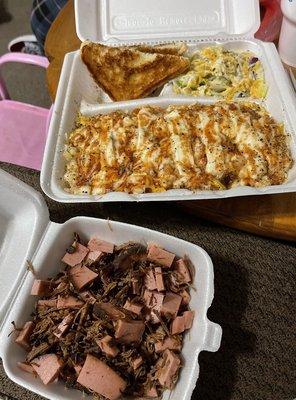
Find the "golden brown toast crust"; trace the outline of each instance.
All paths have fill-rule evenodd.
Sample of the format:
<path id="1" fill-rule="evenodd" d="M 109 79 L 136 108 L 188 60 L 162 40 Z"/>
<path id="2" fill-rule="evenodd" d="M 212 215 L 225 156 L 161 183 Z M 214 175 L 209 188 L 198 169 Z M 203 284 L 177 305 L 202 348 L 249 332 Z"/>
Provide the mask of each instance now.
<path id="1" fill-rule="evenodd" d="M 186 51 L 188 46 L 184 43 L 173 43 L 171 44 L 164 44 L 152 46 L 146 45 L 136 45 L 131 47 L 135 49 L 142 52 L 151 53 L 170 54 L 173 55 L 183 55 Z"/>
<path id="2" fill-rule="evenodd" d="M 153 53 L 143 53 L 133 48 L 121 47 L 110 47 L 99 44 L 91 43 L 84 43 L 81 48 L 81 56 L 97 84 L 115 101 L 135 99 L 147 96 L 162 84 L 186 71 L 189 67 L 189 60 L 184 57 L 167 54 Z"/>

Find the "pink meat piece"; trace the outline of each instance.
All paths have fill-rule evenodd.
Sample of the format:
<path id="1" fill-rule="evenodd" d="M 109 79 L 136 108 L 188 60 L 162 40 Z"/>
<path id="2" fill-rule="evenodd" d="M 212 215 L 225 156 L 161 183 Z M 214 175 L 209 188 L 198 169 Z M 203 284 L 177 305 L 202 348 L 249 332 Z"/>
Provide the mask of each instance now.
<path id="1" fill-rule="evenodd" d="M 147 317 L 146 315 L 146 320 L 151 322 L 152 324 L 156 324 L 160 322 L 160 320 L 157 312 L 154 312 L 152 309 L 150 313 Z"/>
<path id="2" fill-rule="evenodd" d="M 74 367 L 74 369 L 77 375 L 79 375 L 82 369 L 82 366 L 81 366 L 77 364 L 75 364 Z"/>
<path id="3" fill-rule="evenodd" d="M 137 343 L 141 342 L 143 333 L 144 333 L 145 328 L 145 324 L 141 321 L 129 321 L 125 319 L 121 319 L 116 322 L 115 327 L 115 338 L 124 343 Z"/>
<path id="4" fill-rule="evenodd" d="M 15 340 L 15 342 L 27 351 L 30 351 L 31 349 L 30 341 L 30 337 L 32 334 L 35 327 L 35 324 L 31 321 L 27 321 L 29 322 L 26 322 Z"/>
<path id="5" fill-rule="evenodd" d="M 87 261 L 91 263 L 98 261 L 101 257 L 102 257 L 103 253 L 102 251 L 90 251 L 87 256 Z"/>
<path id="6" fill-rule="evenodd" d="M 46 385 L 52 382 L 58 377 L 60 370 L 63 365 L 63 361 L 55 354 L 47 354 L 40 357 L 34 359 L 31 364 L 33 368 L 44 384 L 45 385 Z"/>
<path id="7" fill-rule="evenodd" d="M 160 267 L 156 267 L 154 271 L 155 280 L 156 284 L 156 289 L 159 291 L 164 291 L 165 289 L 164 283 L 163 279 L 162 270 Z"/>
<path id="8" fill-rule="evenodd" d="M 190 283 L 191 281 L 191 275 L 188 267 L 185 260 L 183 259 L 179 259 L 175 264 L 175 272 L 176 270 L 178 280 L 180 284 L 186 283 Z"/>
<path id="9" fill-rule="evenodd" d="M 141 289 L 140 284 L 138 280 L 136 278 L 132 278 L 132 293 L 134 294 L 138 294 L 139 296 Z"/>
<path id="10" fill-rule="evenodd" d="M 102 351 L 104 353 L 108 356 L 112 357 L 116 357 L 119 352 L 119 350 L 116 345 L 112 345 L 112 337 L 109 335 L 107 335 L 101 339 L 98 339 L 96 342 Z"/>
<path id="11" fill-rule="evenodd" d="M 35 279 L 31 290 L 31 295 L 38 296 L 46 296 L 50 294 L 52 290 L 53 286 L 53 284 L 49 281 Z"/>
<path id="12" fill-rule="evenodd" d="M 57 327 L 55 331 L 54 330 L 54 334 L 57 338 L 61 338 L 69 329 L 73 321 L 73 317 L 70 313 L 69 315 L 67 315 Z"/>
<path id="13" fill-rule="evenodd" d="M 80 300 L 73 296 L 65 296 L 67 297 L 58 296 L 57 304 L 57 308 L 61 308 L 77 309 L 83 306 L 84 304 L 84 302 Z"/>
<path id="14" fill-rule="evenodd" d="M 88 303 L 93 304 L 96 302 L 96 298 L 88 291 L 82 291 L 84 292 L 80 292 L 80 295 L 83 300 Z"/>
<path id="15" fill-rule="evenodd" d="M 90 251 L 100 251 L 104 253 L 113 253 L 114 249 L 114 244 L 111 243 L 100 239 L 98 238 L 92 238 L 88 243 L 88 245 L 87 246 Z"/>
<path id="16" fill-rule="evenodd" d="M 185 289 L 180 292 L 179 293 L 179 294 L 182 298 L 182 303 L 180 304 L 184 305 L 188 305 L 190 303 L 191 297 L 189 293 L 186 289 Z"/>
<path id="17" fill-rule="evenodd" d="M 167 292 L 167 293 L 164 299 L 161 311 L 164 315 L 169 315 L 175 317 L 177 316 L 182 300 L 182 297 L 172 292 Z"/>
<path id="18" fill-rule="evenodd" d="M 165 296 L 162 294 L 155 292 L 153 292 L 152 295 L 151 302 L 150 300 L 150 305 L 153 310 L 155 310 L 160 313 L 161 311 L 161 310 Z"/>
<path id="19" fill-rule="evenodd" d="M 161 369 L 158 373 L 158 380 L 160 384 L 161 385 L 166 388 L 171 389 L 173 388 L 175 383 L 174 379 L 177 373 L 181 363 L 179 356 L 170 350 L 167 349 L 163 354 L 163 358 L 164 364 Z"/>
<path id="20" fill-rule="evenodd" d="M 185 328 L 186 330 L 191 328 L 193 323 L 195 313 L 193 312 L 195 311 L 185 311 L 183 314 Z"/>
<path id="21" fill-rule="evenodd" d="M 171 350 L 177 351 L 181 351 L 181 348 L 182 346 L 180 341 L 173 337 L 166 337 L 164 340 L 156 342 L 155 345 L 155 352 L 158 353 L 162 352 L 168 349 Z"/>
<path id="22" fill-rule="evenodd" d="M 98 274 L 97 274 L 90 269 L 85 266 L 80 266 L 79 265 L 72 267 L 69 271 L 69 276 L 71 281 L 77 290 L 81 290 L 82 289 L 87 285 L 94 281 L 98 276 Z"/>
<path id="23" fill-rule="evenodd" d="M 143 307 L 142 305 L 137 303 L 133 303 L 127 300 L 123 307 L 124 308 L 127 310 L 132 312 L 137 315 L 140 315 L 141 311 Z"/>
<path id="24" fill-rule="evenodd" d="M 125 318 L 125 313 L 111 303 L 105 303 L 101 302 L 103 303 L 96 303 L 94 306 L 94 311 L 96 314 L 96 309 L 99 313 L 101 310 L 103 311 L 113 320 L 117 320 L 121 318 Z"/>
<path id="25" fill-rule="evenodd" d="M 57 299 L 51 299 L 47 300 L 38 300 L 37 304 L 38 306 L 42 306 L 51 308 L 52 307 L 56 308 L 57 306 Z"/>
<path id="26" fill-rule="evenodd" d="M 171 332 L 174 336 L 174 334 L 178 334 L 184 332 L 185 328 L 185 320 L 183 316 L 178 316 L 172 321 L 171 328 Z"/>
<path id="27" fill-rule="evenodd" d="M 143 363 L 143 358 L 140 356 L 136 358 L 132 361 L 132 366 L 134 370 L 135 370 L 140 367 Z"/>
<path id="28" fill-rule="evenodd" d="M 153 291 L 151 294 L 149 306 L 152 310 L 155 310 L 160 313 L 162 308 L 163 303 L 165 296 L 166 295 Z"/>
<path id="29" fill-rule="evenodd" d="M 193 321 L 194 317 L 194 311 L 185 311 L 182 316 L 179 316 L 174 319 L 171 325 L 171 333 L 174 334 L 178 334 L 183 332 L 186 330 L 191 328 L 192 326 Z"/>
<path id="30" fill-rule="evenodd" d="M 75 244 L 74 242 L 72 246 L 74 246 L 75 247 L 75 251 L 72 253 L 71 254 L 67 252 L 66 253 L 62 259 L 62 261 L 68 265 L 73 267 L 79 264 L 84 260 L 87 255 L 89 251 L 89 249 L 81 244 L 80 243 L 76 243 L 76 247 Z"/>
<path id="31" fill-rule="evenodd" d="M 157 314 L 160 314 L 161 311 L 164 298 L 164 294 L 159 293 L 155 291 L 151 291 L 145 290 L 144 295 L 144 301 L 146 305 L 151 311 L 150 316 L 149 316 L 151 320 L 154 324 L 159 322 L 159 317 L 158 319 Z"/>
<path id="32" fill-rule="evenodd" d="M 163 267 L 170 268 L 172 264 L 175 257 L 175 254 L 169 252 L 155 245 L 151 245 L 148 249 L 148 253 L 147 258 L 150 261 L 152 261 L 157 263 L 163 266 Z"/>
<path id="33" fill-rule="evenodd" d="M 145 287 L 149 290 L 155 290 L 157 288 L 156 283 L 155 277 L 152 269 L 150 269 L 145 275 L 145 281 L 144 279 L 145 285 Z"/>
<path id="34" fill-rule="evenodd" d="M 126 387 L 126 382 L 113 370 L 106 364 L 102 361 L 93 356 L 88 354 L 86 360 L 80 373 L 77 380 L 78 383 L 100 395 L 104 396 L 110 400 L 116 400 L 120 398 L 122 393 Z"/>
<path id="35" fill-rule="evenodd" d="M 145 394 L 144 392 L 145 397 L 150 398 L 154 398 L 158 397 L 158 395 L 156 387 L 154 385 L 152 386 L 151 386 L 145 390 Z"/>
<path id="36" fill-rule="evenodd" d="M 153 292 L 148 290 L 145 290 L 143 295 L 143 299 L 145 304 L 149 309 L 150 307 L 150 306 L 152 295 Z"/>
<path id="37" fill-rule="evenodd" d="M 18 362 L 17 365 L 20 369 L 28 373 L 35 375 L 35 372 L 33 368 L 30 364 L 23 362 Z"/>

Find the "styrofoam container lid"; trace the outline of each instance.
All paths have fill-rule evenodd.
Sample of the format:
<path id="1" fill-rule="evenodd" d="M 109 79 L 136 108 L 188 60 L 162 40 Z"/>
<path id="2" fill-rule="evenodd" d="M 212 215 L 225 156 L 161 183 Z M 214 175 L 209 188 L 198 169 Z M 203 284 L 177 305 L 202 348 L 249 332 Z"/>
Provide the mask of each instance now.
<path id="1" fill-rule="evenodd" d="M 233 37 L 248 38 L 253 37 L 260 24 L 259 0 L 210 0 L 204 1 L 196 0 L 80 0 L 75 0 L 75 8 L 76 30 L 78 36 L 81 41 L 90 40 L 94 42 L 103 42 L 107 44 L 114 44 L 144 41 L 149 42 L 161 41 L 201 39 Z"/>
<path id="2" fill-rule="evenodd" d="M 9 307 L 11 299 L 15 294 L 25 273 L 25 261 L 30 260 L 42 236 L 49 221 L 49 214 L 44 200 L 37 192 L 19 180 L 13 177 L 0 169 L 0 185 L 1 189 L 0 202 L 0 275 L 0 326 L 5 314 Z"/>

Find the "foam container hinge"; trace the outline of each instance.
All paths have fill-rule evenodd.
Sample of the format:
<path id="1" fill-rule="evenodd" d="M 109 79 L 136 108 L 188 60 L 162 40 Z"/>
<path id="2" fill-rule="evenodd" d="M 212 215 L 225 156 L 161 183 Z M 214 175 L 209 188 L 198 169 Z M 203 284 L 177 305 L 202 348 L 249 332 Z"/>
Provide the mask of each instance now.
<path id="1" fill-rule="evenodd" d="M 27 185 L 0 169 L 0 273 L 0 326 L 9 307 L 12 299 L 15 295 L 25 273 L 24 260 L 30 259 L 49 221 L 49 214 L 44 200 L 40 194 Z"/>
<path id="2" fill-rule="evenodd" d="M 102 237 L 106 240 L 118 244 L 129 241 L 139 241 L 145 243 L 153 241 L 179 256 L 187 255 L 195 267 L 195 275 L 193 281 L 194 290 L 191 290 L 190 309 L 197 311 L 192 329 L 185 334 L 182 356 L 184 363 L 177 385 L 172 392 L 168 391 L 164 393 L 163 400 L 190 400 L 193 391 L 199 374 L 198 356 L 202 350 L 217 351 L 221 343 L 222 330 L 220 326 L 208 320 L 207 311 L 212 302 L 214 294 L 214 278 L 213 265 L 209 256 L 203 249 L 196 245 L 171 236 L 141 227 L 118 222 L 85 217 L 76 217 L 62 224 L 58 224 L 47 221 L 45 232 L 37 246 L 31 260 L 37 276 L 43 279 L 53 276 L 59 272 L 61 267 L 61 259 L 66 249 L 72 242 L 73 232 L 78 232 L 82 239 L 86 240 L 94 235 Z M 9 335 L 13 328 L 11 322 L 15 321 L 16 325 L 20 326 L 25 322 L 30 320 L 36 298 L 30 294 L 34 277 L 28 270 L 24 275 L 4 320 L 0 334 L 0 354 L 6 374 L 11 380 L 35 393 L 52 400 L 78 400 L 86 397 L 80 392 L 73 389 L 67 389 L 61 381 L 44 386 L 40 380 L 20 370 L 17 366 L 17 362 L 25 360 L 26 352 L 13 342 L 16 334 Z M 24 265 L 20 265 L 20 270 L 24 270 Z"/>

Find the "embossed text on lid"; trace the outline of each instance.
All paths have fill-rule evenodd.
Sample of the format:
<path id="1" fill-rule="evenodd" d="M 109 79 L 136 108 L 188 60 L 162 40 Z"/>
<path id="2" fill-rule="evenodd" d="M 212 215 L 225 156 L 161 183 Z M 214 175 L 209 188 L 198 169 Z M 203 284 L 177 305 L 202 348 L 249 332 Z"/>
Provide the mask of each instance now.
<path id="1" fill-rule="evenodd" d="M 95 42 L 112 43 L 125 43 L 143 41 L 148 42 L 159 41 L 208 39 L 234 36 L 245 37 L 252 37 L 260 24 L 259 11 L 259 0 L 209 0 L 205 1 L 189 0 L 81 0 L 75 0 L 76 28 L 78 36 L 82 40 L 88 39 Z"/>

